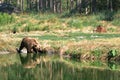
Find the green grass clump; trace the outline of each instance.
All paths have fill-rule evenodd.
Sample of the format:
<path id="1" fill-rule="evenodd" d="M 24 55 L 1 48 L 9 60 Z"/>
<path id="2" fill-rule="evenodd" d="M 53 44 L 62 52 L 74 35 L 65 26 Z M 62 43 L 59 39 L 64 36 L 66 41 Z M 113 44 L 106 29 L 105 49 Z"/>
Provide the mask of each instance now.
<path id="1" fill-rule="evenodd" d="M 120 11 L 118 11 L 114 16 L 114 21 L 113 19 L 112 24 L 116 26 L 120 26 Z"/>
<path id="2" fill-rule="evenodd" d="M 91 53 L 98 58 L 99 57 L 101 57 L 99 56 L 103 53 L 102 52 L 100 49 L 96 49 L 91 52 Z"/>
<path id="3" fill-rule="evenodd" d="M 9 24 L 15 21 L 15 18 L 13 16 L 6 13 L 0 13 L 0 25 L 4 25 Z"/>
<path id="4" fill-rule="evenodd" d="M 113 19 L 112 24 L 116 26 L 120 26 L 120 18 L 118 18 L 114 20 Z"/>
<path id="5" fill-rule="evenodd" d="M 71 18 L 70 19 L 67 23 L 69 26 L 69 27 L 76 28 L 82 28 L 86 27 L 91 26 L 95 27 L 96 26 L 99 24 L 100 24 L 96 17 L 96 15 L 89 15 L 87 16 L 79 16 Z"/>

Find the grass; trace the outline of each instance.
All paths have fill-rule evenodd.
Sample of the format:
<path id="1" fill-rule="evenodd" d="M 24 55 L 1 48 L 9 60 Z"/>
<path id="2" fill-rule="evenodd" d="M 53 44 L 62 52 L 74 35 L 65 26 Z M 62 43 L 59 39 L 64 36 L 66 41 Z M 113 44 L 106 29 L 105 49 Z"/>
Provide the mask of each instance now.
<path id="1" fill-rule="evenodd" d="M 7 51 L 12 53 L 16 53 L 16 48 L 18 48 L 23 37 L 28 36 L 37 39 L 42 46 L 43 47 L 51 47 L 58 50 L 62 48 L 64 48 L 62 49 L 69 48 L 65 50 L 66 55 L 67 54 L 71 54 L 74 56 L 72 57 L 81 56 L 93 55 L 97 58 L 99 58 L 104 55 L 102 54 L 106 54 L 111 50 L 117 50 L 119 56 L 120 49 L 119 28 L 118 26 L 120 26 L 119 22 L 119 18 L 116 18 L 119 16 L 119 12 L 114 15 L 114 17 L 117 17 L 112 21 L 103 21 L 102 14 L 100 15 L 96 15 L 80 16 L 80 15 L 68 17 L 69 18 L 62 18 L 61 15 L 53 14 L 28 14 L 30 15 L 23 14 L 19 15 L 19 16 L 14 14 L 5 16 L 4 17 L 11 16 L 13 17 L 13 21 L 10 22 L 8 21 L 12 19 L 10 18 L 6 19 L 4 24 L 0 22 L 0 51 L 4 51 L 3 52 Z M 79 79 L 84 80 L 82 79 L 87 80 L 86 76 L 85 77 L 86 74 L 89 80 L 90 79 L 94 79 L 96 78 L 104 80 L 102 76 L 106 75 L 108 73 L 108 80 L 113 78 L 113 77 L 117 78 L 114 80 L 119 80 L 118 73 L 119 72 L 111 72 L 110 67 L 112 69 L 119 68 L 120 66 L 113 63 L 111 64 L 108 63 L 106 64 L 100 61 L 91 61 L 80 63 L 80 61 L 70 61 L 69 59 L 65 59 L 61 60 L 57 59 L 57 62 L 49 57 L 46 58 L 48 59 L 43 59 L 47 56 L 44 56 L 40 57 L 41 61 L 41 63 L 37 64 L 32 63 L 28 65 L 21 65 L 20 59 L 17 54 L 9 54 L 7 55 L 0 55 L 0 71 L 1 71 L 0 75 L 0 79 L 5 80 L 16 80 L 14 79 L 23 80 L 72 80 L 77 80 Z M 92 33 L 93 29 L 100 24 L 108 28 L 108 32 L 106 33 Z M 103 67 L 108 69 L 109 68 L 109 70 L 105 70 L 106 72 L 103 71 L 103 68 L 99 70 L 96 70 L 96 66 L 99 67 L 97 66 Z M 36 65 L 35 68 L 30 68 L 32 69 L 23 68 L 26 66 L 31 66 Z M 95 69 L 88 69 L 88 66 L 93 67 L 94 65 Z M 18 32 L 15 34 L 11 33 L 14 31 Z M 82 66 L 83 68 L 85 64 L 85 69 L 81 68 Z M 92 75 L 87 75 L 87 74 L 93 74 L 93 77 Z M 116 52 L 112 52 L 113 55 Z M 1 20 L 3 17 L 3 14 L 2 16 Z M 97 73 L 102 73 L 100 74 Z"/>
<path id="2" fill-rule="evenodd" d="M 63 52 L 67 53 L 65 54 L 70 54 L 75 57 L 77 56 L 78 57 L 82 55 L 82 56 L 87 55 L 92 55 L 96 57 L 98 59 L 103 56 L 103 55 L 108 53 L 110 50 L 114 50 L 114 49 L 120 52 L 119 44 L 120 38 L 119 40 L 120 35 L 116 33 L 105 33 L 101 34 L 97 33 L 83 33 L 78 30 L 65 31 L 59 30 L 61 31 L 57 30 L 59 31 L 35 31 L 25 32 L 13 34 L 9 33 L 9 32 L 5 34 L 4 32 L 2 33 L 1 34 L 0 51 L 6 51 L 14 53 L 16 53 L 16 50 L 14 50 L 20 46 L 20 43 L 23 37 L 28 36 L 37 39 L 42 46 L 43 47 L 50 47 L 55 49 L 59 54 L 59 49 L 63 48 L 63 50 L 65 45 L 65 48 L 69 48 Z"/>
<path id="3" fill-rule="evenodd" d="M 14 31 L 14 30 L 18 32 L 22 32 L 37 31 L 43 31 L 60 30 L 65 30 L 76 29 L 80 29 L 82 31 L 83 28 L 92 27 L 91 32 L 92 30 L 92 29 L 98 25 L 102 25 L 107 27 L 109 25 L 109 26 L 119 26 L 119 12 L 118 12 L 112 17 L 114 17 L 113 21 L 110 21 L 109 24 L 107 22 L 106 20 L 106 23 L 102 23 L 104 15 L 103 13 L 99 13 L 95 15 L 86 15 L 88 16 L 81 15 L 73 16 L 66 18 L 62 18 L 61 16 L 63 15 L 59 14 L 53 14 L 49 13 L 49 16 L 47 13 L 43 14 L 33 14 L 35 13 L 31 14 L 27 15 L 28 14 L 14 15 L 16 14 L 11 15 L 5 14 L 0 14 L 1 15 L 0 20 L 1 20 L 0 23 L 1 21 L 0 25 L 1 23 L 0 31 Z M 108 28 L 109 30 L 109 27 Z"/>
<path id="4" fill-rule="evenodd" d="M 69 54 L 75 57 L 77 56 L 80 57 L 82 55 L 92 55 L 98 59 L 103 56 L 103 55 L 108 53 L 110 50 L 114 50 L 114 49 L 119 51 L 120 50 L 119 46 L 120 44 L 118 42 L 120 41 L 119 38 L 119 34 L 96 34 L 92 35 L 94 34 L 84 33 L 85 34 L 77 32 L 72 33 L 70 32 L 66 34 L 68 35 L 63 36 L 59 36 L 59 34 L 57 33 L 51 33 L 51 36 L 50 33 L 39 33 L 39 32 L 35 34 L 36 33 L 31 34 L 30 32 L 28 33 L 25 34 L 27 35 L 21 35 L 19 34 L 16 36 L 17 35 L 13 36 L 17 39 L 23 39 L 22 38 L 26 36 L 32 37 L 38 40 L 42 46 L 43 47 L 48 47 L 46 46 L 54 48 L 56 51 L 63 47 L 63 49 L 68 48 L 65 50 L 65 54 Z M 20 41 L 18 42 L 19 41 L 14 41 L 19 45 L 20 45 Z M 19 47 L 19 46 L 15 46 L 18 47 Z M 82 38 L 81 36 L 82 34 Z M 42 35 L 43 34 L 45 35 Z M 96 37 L 93 37 L 94 36 Z"/>
<path id="5" fill-rule="evenodd" d="M 5 17 L 4 15 L 8 18 L 8 22 L 6 18 L 4 19 L 6 20 L 1 22 L 6 22 L 5 24 L 0 26 L 1 35 L 4 35 L 2 36 L 0 36 L 1 37 L 0 48 L 1 51 L 8 51 L 15 52 L 15 48 L 20 46 L 17 45 L 20 45 L 20 41 L 23 37 L 27 36 L 35 38 L 37 38 L 39 42 L 43 45 L 48 44 L 57 49 L 63 47 L 61 46 L 66 46 L 70 48 L 70 49 L 74 51 L 71 53 L 77 52 L 80 53 L 88 53 L 88 51 L 91 55 L 92 49 L 95 50 L 93 52 L 97 54 L 95 49 L 98 47 L 102 48 L 100 47 L 106 46 L 112 48 L 116 47 L 118 49 L 119 44 L 116 42 L 111 44 L 109 43 L 116 41 L 114 40 L 119 41 L 118 37 L 119 38 L 120 37 L 119 32 L 119 24 L 115 23 L 119 20 L 119 12 L 118 12 L 112 17 L 116 17 L 112 20 L 114 21 L 107 21 L 103 20 L 104 14 L 101 13 L 93 15 L 89 15 L 85 16 L 81 15 L 72 16 L 67 18 L 63 17 L 60 17 L 63 15 L 59 14 L 51 14 L 50 12 L 49 16 L 47 13 L 43 14 L 22 14 L 18 15 L 12 14 L 13 15 L 3 14 L 0 15 L 3 17 Z M 92 33 L 94 28 L 100 24 L 107 28 L 108 32 L 106 33 Z M 13 34 L 10 32 L 17 32 L 17 34 Z M 75 51 L 76 49 L 79 51 Z M 106 48 L 106 52 L 107 54 L 107 50 Z M 7 35 L 6 37 L 3 36 Z M 10 19 L 11 22 L 9 22 Z M 115 25 L 117 24 L 117 26 Z M 3 44 L 4 42 L 4 46 Z M 100 50 L 102 50 L 101 48 Z M 6 33 L 8 34 L 5 34 Z M 93 44 L 95 45 L 92 45 Z M 69 50 L 68 51 L 69 53 Z"/>
<path id="6" fill-rule="evenodd" d="M 11 15 L 4 13 L 0 13 L 0 25 L 4 25 L 9 24 L 15 22 L 15 18 Z"/>

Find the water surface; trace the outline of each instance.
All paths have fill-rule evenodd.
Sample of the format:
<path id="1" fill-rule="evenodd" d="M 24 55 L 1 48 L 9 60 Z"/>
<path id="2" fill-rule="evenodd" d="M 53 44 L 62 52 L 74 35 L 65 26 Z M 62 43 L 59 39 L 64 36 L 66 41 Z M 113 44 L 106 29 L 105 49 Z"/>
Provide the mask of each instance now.
<path id="1" fill-rule="evenodd" d="M 119 80 L 120 78 L 120 68 L 119 64 L 114 62 L 106 63 L 99 61 L 84 61 L 84 62 L 67 59 L 62 59 L 57 56 L 57 57 L 53 55 L 54 56 L 48 56 L 28 55 L 27 55 L 10 54 L 6 55 L 0 55 L 0 73 L 0 80 Z"/>

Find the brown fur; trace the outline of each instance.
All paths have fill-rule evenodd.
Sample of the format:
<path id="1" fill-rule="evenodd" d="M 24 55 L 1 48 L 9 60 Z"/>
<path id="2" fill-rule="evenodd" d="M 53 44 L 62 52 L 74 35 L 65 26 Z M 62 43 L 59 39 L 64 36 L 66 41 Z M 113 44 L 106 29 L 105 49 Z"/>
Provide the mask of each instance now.
<path id="1" fill-rule="evenodd" d="M 102 33 L 107 32 L 106 28 L 103 27 L 99 25 L 100 26 L 97 26 L 96 30 L 93 30 L 93 32 L 97 32 Z"/>
<path id="2" fill-rule="evenodd" d="M 26 37 L 22 39 L 21 44 L 19 48 L 18 50 L 17 48 L 18 53 L 20 53 L 23 48 L 26 48 L 27 49 L 27 53 L 32 53 L 33 52 L 38 53 L 36 52 L 41 52 L 41 49 L 39 43 L 38 44 L 37 40 L 27 37 Z"/>

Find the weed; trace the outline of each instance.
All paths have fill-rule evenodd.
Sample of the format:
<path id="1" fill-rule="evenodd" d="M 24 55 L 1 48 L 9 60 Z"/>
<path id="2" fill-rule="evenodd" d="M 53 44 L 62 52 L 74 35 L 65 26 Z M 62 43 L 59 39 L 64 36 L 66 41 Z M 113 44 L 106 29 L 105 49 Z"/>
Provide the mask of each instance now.
<path id="1" fill-rule="evenodd" d="M 101 57 L 99 56 L 103 53 L 102 52 L 100 49 L 96 49 L 91 52 L 91 53 L 98 58 L 99 57 Z"/>

